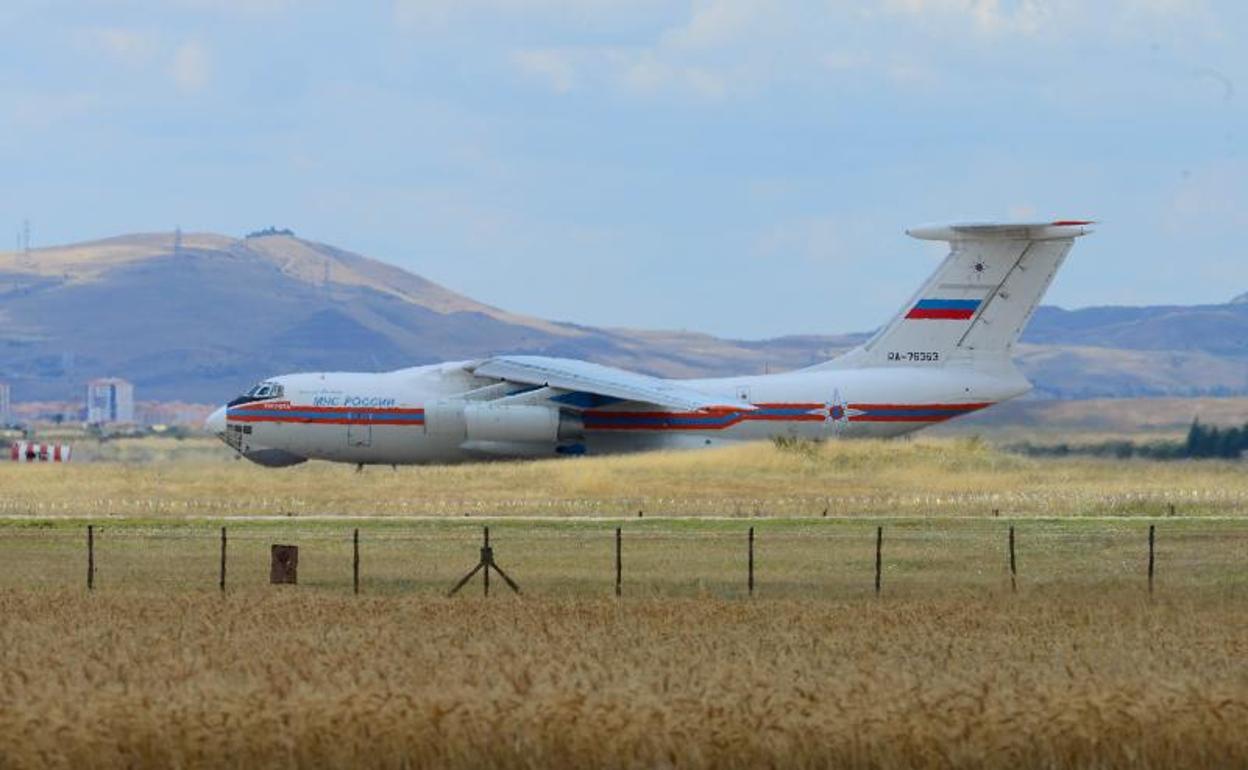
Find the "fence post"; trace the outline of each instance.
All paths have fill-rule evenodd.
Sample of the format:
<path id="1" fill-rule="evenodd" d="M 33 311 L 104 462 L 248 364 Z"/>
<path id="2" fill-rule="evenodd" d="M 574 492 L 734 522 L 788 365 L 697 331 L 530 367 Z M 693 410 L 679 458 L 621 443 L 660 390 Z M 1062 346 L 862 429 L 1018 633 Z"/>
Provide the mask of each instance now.
<path id="1" fill-rule="evenodd" d="M 1148 587 L 1150 595 L 1153 593 L 1154 583 L 1155 551 L 1155 525 L 1150 524 L 1148 535 Z"/>
<path id="2" fill-rule="evenodd" d="M 224 592 L 226 587 L 227 555 L 227 530 L 224 525 L 221 529 L 220 564 L 219 585 L 220 591 Z"/>
<path id="3" fill-rule="evenodd" d="M 353 593 L 358 596 L 360 587 L 359 570 L 360 565 L 359 542 L 359 529 L 355 528 L 353 532 Z"/>
<path id="4" fill-rule="evenodd" d="M 875 582 L 874 586 L 876 595 L 879 596 L 881 589 L 882 555 L 882 526 L 877 526 L 876 552 L 875 557 Z"/>
<path id="5" fill-rule="evenodd" d="M 617 527 L 615 531 L 615 595 L 617 598 L 622 596 L 622 529 Z"/>
<path id="6" fill-rule="evenodd" d="M 298 554 L 298 546 L 277 544 L 272 544 L 270 551 L 270 584 L 297 584 Z"/>
<path id="7" fill-rule="evenodd" d="M 1011 585 L 1013 593 L 1017 591 L 1016 574 L 1017 574 L 1015 552 L 1015 527 L 1011 524 L 1009 528 L 1008 540 L 1009 566 L 1011 578 Z"/>
<path id="8" fill-rule="evenodd" d="M 94 554 L 94 529 L 93 525 L 88 525 L 87 530 L 88 561 L 87 574 L 87 587 L 89 591 L 93 590 L 94 584 L 95 563 Z"/>
<path id="9" fill-rule="evenodd" d="M 489 543 L 489 526 L 483 527 L 483 538 L 482 559 L 487 565 L 483 572 L 483 588 L 485 597 L 489 597 L 490 581 L 490 571 L 488 567 L 489 561 L 492 561 L 492 550 Z M 489 558 L 487 560 L 487 554 L 489 554 Z"/>
<path id="10" fill-rule="evenodd" d="M 755 532 L 754 527 L 750 526 L 748 533 L 748 592 L 751 597 L 754 592 L 755 583 L 754 568 L 754 546 Z"/>

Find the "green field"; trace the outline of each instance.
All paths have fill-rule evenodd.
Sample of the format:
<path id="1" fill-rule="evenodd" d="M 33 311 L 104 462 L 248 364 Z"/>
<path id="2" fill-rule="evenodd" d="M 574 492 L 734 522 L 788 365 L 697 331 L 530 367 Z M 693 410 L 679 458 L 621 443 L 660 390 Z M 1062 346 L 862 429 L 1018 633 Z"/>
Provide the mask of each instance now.
<path id="1" fill-rule="evenodd" d="M 887 593 L 905 596 L 937 595 L 950 590 L 996 590 L 1007 584 L 1006 531 L 1016 525 L 1018 585 L 1027 591 L 1074 585 L 1097 589 L 1139 585 L 1146 574 L 1148 525 L 1157 525 L 1158 583 L 1222 591 L 1242 591 L 1248 554 L 1248 475 L 1239 463 L 1022 458 L 967 439 L 837 443 L 782 449 L 765 442 L 712 451 L 441 467 L 355 469 L 318 463 L 278 471 L 220 459 L 205 442 L 141 439 L 122 453 L 147 459 L 50 466 L 0 465 L 0 587 L 73 586 L 85 581 L 85 527 L 95 525 L 100 590 L 161 586 L 206 590 L 218 584 L 220 526 L 229 527 L 229 586 L 263 584 L 272 543 L 300 545 L 302 582 L 311 590 L 341 591 L 351 585 L 351 530 L 361 529 L 362 583 L 373 594 L 441 591 L 474 562 L 484 524 L 491 525 L 500 563 L 535 594 L 591 596 L 613 592 L 615 528 L 622 529 L 625 584 L 630 595 L 734 597 L 744 590 L 747 531 L 755 528 L 758 596 L 853 598 L 873 588 L 876 526 L 884 526 L 883 578 Z"/>
<path id="2" fill-rule="evenodd" d="M 918 599 L 964 593 L 991 595 L 1011 589 L 1007 547 L 1009 522 L 998 518 L 795 518 L 489 519 L 355 518 L 227 521 L 227 589 L 255 589 L 267 583 L 271 544 L 299 545 L 301 591 L 340 593 L 352 591 L 353 529 L 361 530 L 361 587 L 370 596 L 444 593 L 477 560 L 483 526 L 489 525 L 497 561 L 531 595 L 551 597 L 609 596 L 614 593 L 616 527 L 621 531 L 623 587 L 628 597 L 742 597 L 747 590 L 748 532 L 753 528 L 757 598 L 856 598 L 870 596 L 874 590 L 876 526 L 883 527 L 882 578 L 884 595 Z M 1016 585 L 1024 593 L 1146 589 L 1149 525 L 1156 525 L 1155 586 L 1163 591 L 1198 591 L 1225 597 L 1248 598 L 1248 519 L 1179 517 L 1135 518 L 1024 519 L 1016 523 Z M 218 591 L 221 522 L 112 519 L 94 521 L 96 590 Z M 0 527 L 0 588 L 64 588 L 85 586 L 87 559 L 86 520 L 12 521 Z"/>

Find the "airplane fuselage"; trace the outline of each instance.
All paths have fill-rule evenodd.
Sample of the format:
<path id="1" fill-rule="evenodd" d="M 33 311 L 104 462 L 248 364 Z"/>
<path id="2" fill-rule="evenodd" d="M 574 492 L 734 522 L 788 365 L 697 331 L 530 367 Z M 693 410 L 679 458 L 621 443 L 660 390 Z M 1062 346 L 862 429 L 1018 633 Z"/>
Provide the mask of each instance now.
<path id="1" fill-rule="evenodd" d="M 520 429 L 514 434 L 476 436 L 462 413 L 473 401 L 462 396 L 488 385 L 465 369 L 466 362 L 454 362 L 381 373 L 316 373 L 281 376 L 268 381 L 281 387 L 281 396 L 230 405 L 223 415 L 225 440 L 244 455 L 264 464 L 283 465 L 309 459 L 368 464 L 446 463 L 494 458 L 613 454 L 668 448 L 692 448 L 782 436 L 810 439 L 897 436 L 970 413 L 1027 391 L 1031 387 L 1011 370 L 988 374 L 932 368 L 825 371 L 807 370 L 781 374 L 681 381 L 681 385 L 734 395 L 742 406 L 693 411 L 643 409 L 630 404 L 582 403 L 577 423 L 553 441 L 532 440 Z M 523 397 L 525 388 L 512 389 Z"/>

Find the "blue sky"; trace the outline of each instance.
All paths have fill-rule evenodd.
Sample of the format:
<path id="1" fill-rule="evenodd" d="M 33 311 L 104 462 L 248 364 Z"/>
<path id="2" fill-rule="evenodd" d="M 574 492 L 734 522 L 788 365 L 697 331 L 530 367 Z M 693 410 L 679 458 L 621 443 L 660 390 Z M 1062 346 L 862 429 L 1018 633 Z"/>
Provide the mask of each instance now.
<path id="1" fill-rule="evenodd" d="M 83 240 L 126 232 L 182 229 L 238 234 L 270 224 L 398 264 L 475 298 L 516 311 L 588 324 L 697 330 L 742 337 L 868 329 L 887 319 L 940 257 L 901 231 L 915 223 L 962 219 L 1095 217 L 1104 225 L 1081 243 L 1048 298 L 1061 306 L 1219 302 L 1248 289 L 1242 234 L 1248 222 L 1248 164 L 1245 157 L 1248 5 L 1197 1 L 889 0 L 866 2 L 447 0 L 347 3 L 283 0 L 7 0 L 0 8 L 0 229 L 30 217 L 35 245 Z"/>

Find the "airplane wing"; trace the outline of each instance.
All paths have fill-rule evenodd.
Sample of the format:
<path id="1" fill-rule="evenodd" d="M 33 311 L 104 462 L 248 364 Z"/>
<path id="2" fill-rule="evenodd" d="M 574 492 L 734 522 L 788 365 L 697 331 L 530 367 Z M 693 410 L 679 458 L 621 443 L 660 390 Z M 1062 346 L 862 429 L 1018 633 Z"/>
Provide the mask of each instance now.
<path id="1" fill-rule="evenodd" d="M 688 411 L 726 408 L 746 410 L 755 408 L 728 395 L 703 391 L 675 382 L 615 368 L 572 359 L 537 356 L 499 356 L 468 366 L 474 374 L 520 384 L 554 388 L 572 393 L 582 393 Z"/>

